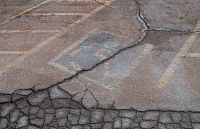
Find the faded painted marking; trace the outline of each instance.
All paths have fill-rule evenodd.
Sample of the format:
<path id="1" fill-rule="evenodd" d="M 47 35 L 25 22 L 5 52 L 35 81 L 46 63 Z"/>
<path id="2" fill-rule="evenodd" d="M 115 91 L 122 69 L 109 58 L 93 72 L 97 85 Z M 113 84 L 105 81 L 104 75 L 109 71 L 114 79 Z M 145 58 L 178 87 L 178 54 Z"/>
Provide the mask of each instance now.
<path id="1" fill-rule="evenodd" d="M 116 87 L 116 84 L 119 84 L 121 79 L 125 78 L 126 77 L 131 74 L 131 71 L 137 67 L 141 62 L 144 58 L 145 59 L 149 52 L 153 49 L 153 45 L 149 44 L 145 44 L 147 45 L 141 46 L 133 52 L 121 53 L 119 57 L 118 55 L 103 64 L 100 65 L 91 71 L 86 72 L 88 73 L 84 73 L 80 76 L 82 77 L 103 86 L 107 89 L 112 90 Z"/>
<path id="2" fill-rule="evenodd" d="M 181 62 L 183 58 L 182 55 L 185 55 L 189 49 L 190 48 L 197 37 L 199 35 L 196 33 L 192 33 L 188 38 L 185 43 L 179 51 L 175 57 L 172 62 L 166 70 L 160 79 L 157 83 L 157 87 L 160 88 L 161 88 L 165 87 L 171 77 L 175 71 L 178 66 Z M 199 29 L 200 29 L 200 19 L 196 26 L 194 30 L 195 31 Z"/>
<path id="3" fill-rule="evenodd" d="M 187 53 L 183 55 L 181 56 L 183 57 L 200 57 L 200 53 Z"/>
<path id="4" fill-rule="evenodd" d="M 80 15 L 85 15 L 88 13 L 27 13 L 22 15 L 23 16 L 67 16 Z"/>
<path id="5" fill-rule="evenodd" d="M 0 33 L 55 33 L 60 32 L 60 30 L 0 30 Z"/>
<path id="6" fill-rule="evenodd" d="M 73 2 L 97 2 L 95 1 L 100 2 L 109 2 L 109 0 L 95 0 L 97 1 L 93 0 L 58 0 L 58 2 L 64 2 L 62 1 Z"/>
<path id="7" fill-rule="evenodd" d="M 60 36 L 64 33 L 66 32 L 73 27 L 85 20 L 91 16 L 95 14 L 112 3 L 113 2 L 116 0 L 112 0 L 108 2 L 103 5 L 102 5 L 90 12 L 86 15 L 84 15 L 84 16 L 73 23 L 71 24 L 67 27 L 62 30 L 58 33 L 57 33 L 53 36 L 44 41 L 40 44 L 39 44 L 33 48 L 31 49 L 26 53 L 16 59 L 8 64 L 3 68 L 0 71 L 0 75 L 7 71 L 9 69 L 13 67 L 25 59 L 29 56 L 31 55 L 51 42 L 52 41 Z M 32 9 L 37 8 L 35 7 L 33 8 L 32 8 L 20 14 L 21 15 L 25 13 L 26 13 Z M 49 1 L 51 0 L 47 0 L 46 3 Z M 36 6 L 39 7 L 39 6 L 40 5 Z"/>
<path id="8" fill-rule="evenodd" d="M 52 0 L 47 0 L 43 1 L 43 2 L 32 7 L 26 10 L 21 12 L 16 15 L 15 15 L 12 17 L 0 23 L 0 25 L 2 25 L 17 17 L 22 15 L 34 9 L 39 7 L 40 6 L 45 4 L 51 1 Z"/>
<path id="9" fill-rule="evenodd" d="M 90 68 L 94 65 L 111 56 L 119 50 L 120 45 L 119 41 L 124 41 L 124 39 L 114 36 L 107 32 L 96 31 L 96 33 L 94 30 L 88 34 L 87 33 L 87 37 L 85 36 L 79 40 L 80 41 L 73 44 L 73 45 L 69 47 L 57 57 L 49 62 L 49 64 L 53 65 L 55 64 L 50 62 L 54 62 L 60 65 L 55 65 L 58 66 L 63 70 L 62 66 L 68 69 L 67 72 L 74 73 L 81 70 L 82 69 L 86 69 Z M 65 69 L 64 69 L 65 71 L 67 70 Z"/>
<path id="10" fill-rule="evenodd" d="M 25 54 L 27 52 L 25 51 L 0 51 L 0 54 Z"/>

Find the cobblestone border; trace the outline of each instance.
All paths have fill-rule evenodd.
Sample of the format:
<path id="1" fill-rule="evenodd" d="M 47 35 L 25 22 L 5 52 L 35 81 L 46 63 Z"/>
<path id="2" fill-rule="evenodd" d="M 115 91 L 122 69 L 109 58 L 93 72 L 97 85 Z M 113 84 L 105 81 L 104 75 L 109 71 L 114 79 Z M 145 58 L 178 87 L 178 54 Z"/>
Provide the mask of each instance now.
<path id="1" fill-rule="evenodd" d="M 42 90 L 35 88 L 24 90 L 17 90 L 11 94 L 0 94 L 0 129 L 11 129 L 15 128 L 24 129 L 64 129 L 72 128 L 70 129 L 129 129 L 127 128 L 136 129 L 200 129 L 200 112 L 184 111 L 168 111 L 158 110 L 140 111 L 133 109 L 106 109 L 95 107 L 87 109 L 82 103 L 82 99 L 84 96 L 80 97 L 79 101 L 75 98 L 77 94 L 72 95 L 57 85 Z M 87 93 L 87 89 L 83 92 Z"/>

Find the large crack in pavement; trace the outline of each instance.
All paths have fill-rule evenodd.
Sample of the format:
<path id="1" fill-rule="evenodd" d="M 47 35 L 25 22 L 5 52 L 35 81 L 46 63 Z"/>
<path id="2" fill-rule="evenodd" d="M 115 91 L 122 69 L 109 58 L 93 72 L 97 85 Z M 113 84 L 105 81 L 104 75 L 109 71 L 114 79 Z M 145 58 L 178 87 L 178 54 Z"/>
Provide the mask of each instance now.
<path id="1" fill-rule="evenodd" d="M 48 128 L 55 129 L 65 129 L 69 128 L 76 129 L 98 129 L 102 128 L 107 129 L 131 128 L 144 129 L 168 129 L 172 128 L 179 129 L 177 128 L 188 129 L 198 129 L 200 126 L 200 112 L 186 111 L 159 110 L 151 110 L 141 111 L 133 109 L 114 109 L 114 101 L 109 108 L 99 108 L 99 103 L 92 92 L 88 88 L 86 84 L 78 77 L 78 75 L 91 70 L 97 67 L 97 66 L 106 62 L 118 55 L 122 52 L 132 48 L 138 44 L 143 40 L 146 35 L 146 31 L 173 31 L 184 32 L 186 31 L 174 30 L 167 30 L 153 29 L 150 25 L 145 19 L 141 12 L 140 8 L 139 3 L 135 0 L 138 6 L 138 20 L 143 24 L 145 28 L 142 33 L 141 39 L 129 46 L 120 50 L 111 56 L 105 59 L 88 69 L 83 69 L 79 71 L 70 77 L 62 80 L 50 86 L 43 88 L 39 88 L 35 86 L 29 89 L 19 89 L 10 94 L 2 93 L 0 95 L 0 128 L 4 129 L 11 129 L 15 128 L 26 129 L 24 128 L 33 129 L 41 129 L 39 128 L 48 129 Z M 65 83 L 70 80 L 75 78 L 79 80 L 84 86 L 85 90 L 72 94 L 65 90 L 58 85 Z M 86 106 L 84 101 L 88 101 L 86 96 L 89 95 L 93 97 L 89 99 L 89 103 L 93 101 L 96 105 Z"/>

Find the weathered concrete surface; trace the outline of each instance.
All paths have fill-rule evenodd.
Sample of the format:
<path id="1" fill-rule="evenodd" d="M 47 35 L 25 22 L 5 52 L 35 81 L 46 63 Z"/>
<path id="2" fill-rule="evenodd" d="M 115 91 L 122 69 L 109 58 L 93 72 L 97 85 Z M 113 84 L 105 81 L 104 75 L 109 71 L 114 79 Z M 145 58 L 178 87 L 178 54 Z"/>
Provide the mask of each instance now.
<path id="1" fill-rule="evenodd" d="M 195 25 L 199 20 L 200 16 L 198 15 L 200 10 L 199 11 L 200 4 L 199 0 L 191 0 L 193 1 L 185 0 L 180 1 L 178 0 L 137 0 L 139 4 L 140 8 L 141 14 L 145 20 L 150 29 L 155 30 L 166 30 L 171 31 L 169 30 L 180 31 L 194 31 Z"/>
<path id="2" fill-rule="evenodd" d="M 14 19 L 5 24 L 0 26 L 0 30 L 5 30 L 1 34 L 1 42 L 2 40 L 1 49 L 3 51 L 14 51 L 27 52 L 12 62 L 4 66 L 4 67 L 1 71 L 1 85 L 0 90 L 3 92 L 10 92 L 16 89 L 31 87 L 35 85 L 42 84 L 50 85 L 68 77 L 72 76 L 74 72 L 63 71 L 58 68 L 51 65 L 54 58 L 59 55 L 62 51 L 72 49 L 74 45 L 79 50 L 80 45 L 84 40 L 80 42 L 80 38 L 87 37 L 89 33 L 96 32 L 105 33 L 121 39 L 120 44 L 116 49 L 116 50 L 102 58 L 101 57 L 90 66 L 81 68 L 78 72 L 82 69 L 87 69 L 118 52 L 120 50 L 129 46 L 136 44 L 139 39 L 144 35 L 142 31 L 144 27 L 137 17 L 138 13 L 137 4 L 131 0 L 127 0 L 126 4 L 121 1 L 116 1 L 107 7 L 102 3 L 93 1 L 89 2 L 77 2 L 73 3 L 66 1 L 54 1 L 37 8 L 32 12 L 28 12 L 20 17 Z M 57 14 L 52 14 L 52 16 L 31 16 L 29 15 L 41 12 L 48 14 L 52 12 L 57 13 L 64 13 L 57 8 L 61 5 L 66 8 L 76 7 L 77 11 L 71 12 L 74 10 L 66 10 L 64 14 L 59 14 L 62 16 L 57 16 Z M 108 40 L 112 46 L 113 41 Z M 10 38 L 10 43 L 5 42 Z M 97 11 L 92 12 L 95 8 Z M 52 10 L 51 6 L 55 6 Z M 80 15 L 75 13 L 83 13 Z M 22 32 L 14 32 L 17 30 Z M 29 38 L 29 34 L 33 38 Z M 45 11 L 41 9 L 43 7 Z M 78 8 L 80 12 L 77 12 Z M 72 29 L 71 26 L 75 26 Z"/>
<path id="3" fill-rule="evenodd" d="M 91 70 L 80 75 L 80 79 L 84 82 L 93 93 L 99 101 L 100 107 L 109 107 L 111 103 L 114 103 L 115 108 L 121 109 L 122 108 L 134 108 L 143 110 L 154 109 L 186 110 L 195 110 L 199 111 L 199 97 L 198 95 L 200 92 L 198 88 L 200 75 L 196 67 L 199 62 L 198 58 L 190 57 L 184 57 L 181 63 L 177 66 L 178 68 L 169 80 L 165 86 L 161 87 L 158 86 L 158 81 L 162 76 L 165 71 L 169 66 L 179 51 L 180 47 L 184 44 L 187 39 L 189 35 L 188 33 L 162 32 L 148 32 L 147 35 L 141 44 L 132 48 L 122 52 L 118 55 L 106 62 L 98 66 Z M 153 45 L 147 54 L 141 54 L 144 50 L 146 44 L 150 44 Z M 137 58 L 140 54 L 142 57 Z M 132 57 L 130 53 L 133 53 Z M 196 40 L 195 43 L 199 41 Z"/>
<path id="4" fill-rule="evenodd" d="M 162 0 L 157 1 L 149 0 L 126 0 L 122 1 L 118 0 L 109 1 L 103 0 L 49 0 L 43 1 L 21 1 L 17 3 L 12 3 L 15 1 L 3 1 L 0 9 L 2 13 L 0 28 L 0 123 L 0 128 L 72 128 L 100 128 L 111 129 L 115 128 L 162 129 L 176 129 L 181 128 L 196 129 L 200 128 L 200 102 L 199 77 L 200 52 L 199 43 L 200 35 L 199 0 L 193 0 L 176 1 Z M 15 11 L 7 11 L 12 8 L 16 8 Z M 23 11 L 18 7 L 23 7 Z"/>

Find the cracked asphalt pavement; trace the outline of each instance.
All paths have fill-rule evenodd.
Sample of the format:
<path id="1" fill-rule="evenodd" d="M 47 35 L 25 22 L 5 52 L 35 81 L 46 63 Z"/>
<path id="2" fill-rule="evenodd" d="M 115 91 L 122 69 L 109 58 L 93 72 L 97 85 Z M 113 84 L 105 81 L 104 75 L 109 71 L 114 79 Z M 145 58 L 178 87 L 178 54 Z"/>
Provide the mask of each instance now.
<path id="1" fill-rule="evenodd" d="M 200 0 L 194 0 L 95 0 L 2 0 L 0 3 L 0 56 L 0 129 L 80 129 L 196 129 L 200 129 L 200 70 L 199 66 L 200 62 Z"/>

